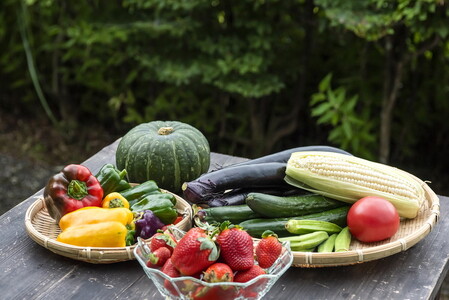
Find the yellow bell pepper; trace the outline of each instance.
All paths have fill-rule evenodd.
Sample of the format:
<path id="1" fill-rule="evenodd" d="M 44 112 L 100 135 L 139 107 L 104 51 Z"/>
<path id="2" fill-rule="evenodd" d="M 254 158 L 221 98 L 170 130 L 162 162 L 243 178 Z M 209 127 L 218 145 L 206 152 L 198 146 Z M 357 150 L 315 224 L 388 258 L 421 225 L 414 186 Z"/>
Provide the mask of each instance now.
<path id="1" fill-rule="evenodd" d="M 123 207 L 128 208 L 131 206 L 130 205 L 126 198 L 121 195 L 120 193 L 116 192 L 112 192 L 105 196 L 103 200 L 102 201 L 102 207 L 105 208 L 112 208 Z"/>
<path id="2" fill-rule="evenodd" d="M 64 215 L 59 222 L 59 226 L 63 232 L 64 231 L 69 228 L 74 226 L 90 224 L 97 224 L 105 222 L 115 221 L 120 223 L 125 226 L 129 225 L 133 226 L 134 215 L 132 211 L 126 208 L 111 208 L 89 207 L 85 207 Z"/>
<path id="3" fill-rule="evenodd" d="M 117 221 L 107 221 L 95 224 L 91 224 L 75 225 L 67 228 L 57 236 L 57 241 L 68 244 L 84 247 L 126 247 L 126 238 L 128 230 L 125 225 Z"/>

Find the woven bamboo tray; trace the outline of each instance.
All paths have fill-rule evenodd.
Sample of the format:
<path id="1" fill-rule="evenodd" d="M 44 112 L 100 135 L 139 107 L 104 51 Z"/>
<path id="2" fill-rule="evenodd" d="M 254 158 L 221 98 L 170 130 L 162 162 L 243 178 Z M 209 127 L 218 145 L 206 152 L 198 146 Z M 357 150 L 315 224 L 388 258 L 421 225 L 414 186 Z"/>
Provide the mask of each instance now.
<path id="1" fill-rule="evenodd" d="M 53 252 L 62 256 L 90 263 L 102 264 L 113 263 L 135 259 L 133 251 L 136 245 L 125 247 L 80 247 L 67 244 L 56 241 L 56 238 L 61 231 L 58 225 L 54 219 L 50 217 L 45 207 L 43 198 L 39 198 L 27 209 L 25 217 L 25 224 L 27 232 L 32 239 L 40 245 Z M 179 223 L 174 226 L 184 231 L 188 231 L 192 225 L 192 210 L 190 204 L 176 194 L 172 194 L 176 197 L 177 202 L 175 207 L 184 217 Z"/>
<path id="2" fill-rule="evenodd" d="M 440 214 L 440 209 L 439 198 L 426 183 L 413 176 L 424 188 L 426 198 L 419 212 L 417 217 L 413 219 L 401 220 L 400 227 L 395 235 L 388 239 L 380 242 L 372 243 L 363 243 L 353 239 L 350 246 L 350 250 L 346 252 L 319 253 L 311 252 L 293 252 L 294 257 L 292 267 L 326 267 L 350 265 L 371 261 L 386 257 L 409 249 L 429 234 L 437 222 Z"/>

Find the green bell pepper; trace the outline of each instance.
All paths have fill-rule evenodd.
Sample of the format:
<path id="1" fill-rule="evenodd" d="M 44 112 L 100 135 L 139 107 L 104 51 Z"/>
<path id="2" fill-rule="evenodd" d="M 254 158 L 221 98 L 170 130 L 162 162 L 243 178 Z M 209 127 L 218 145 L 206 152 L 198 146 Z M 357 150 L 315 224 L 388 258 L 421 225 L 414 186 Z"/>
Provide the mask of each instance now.
<path id="1" fill-rule="evenodd" d="M 171 224 L 174 222 L 178 215 L 177 211 L 172 200 L 177 201 L 173 195 L 166 193 L 155 194 L 147 195 L 130 207 L 133 212 L 138 212 L 147 210 L 151 210 L 164 224 Z"/>
<path id="2" fill-rule="evenodd" d="M 156 181 L 150 180 L 140 184 L 119 192 L 125 199 L 127 199 L 130 204 L 131 207 L 141 199 L 148 195 L 155 194 L 159 194 L 161 193 L 159 188 L 155 182 Z"/>
<path id="3" fill-rule="evenodd" d="M 105 164 L 95 176 L 100 183 L 103 189 L 104 195 L 108 195 L 108 194 L 113 192 L 117 192 L 131 186 L 123 179 L 127 175 L 127 171 L 125 169 L 121 171 L 116 168 L 113 164 Z M 122 183 L 123 180 L 128 185 Z"/>
<path id="4" fill-rule="evenodd" d="M 120 192 L 127 189 L 131 188 L 131 186 L 129 182 L 125 179 L 121 179 L 119 183 L 116 188 L 116 192 Z"/>

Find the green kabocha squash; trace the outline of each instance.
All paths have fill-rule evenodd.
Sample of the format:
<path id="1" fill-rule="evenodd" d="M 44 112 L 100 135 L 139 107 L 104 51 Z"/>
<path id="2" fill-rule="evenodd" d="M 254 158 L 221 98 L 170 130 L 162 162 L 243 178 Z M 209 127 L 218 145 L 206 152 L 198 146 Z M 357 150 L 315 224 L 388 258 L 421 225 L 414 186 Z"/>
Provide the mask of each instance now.
<path id="1" fill-rule="evenodd" d="M 125 134 L 119 143 L 116 153 L 116 165 L 121 170 L 126 169 L 128 182 L 140 183 L 150 180 L 154 180 L 159 187 L 175 193 L 179 193 L 183 183 L 193 180 L 208 171 L 210 163 L 210 149 L 208 141 L 205 137 L 199 130 L 192 126 L 178 121 L 154 121 L 138 125 Z"/>

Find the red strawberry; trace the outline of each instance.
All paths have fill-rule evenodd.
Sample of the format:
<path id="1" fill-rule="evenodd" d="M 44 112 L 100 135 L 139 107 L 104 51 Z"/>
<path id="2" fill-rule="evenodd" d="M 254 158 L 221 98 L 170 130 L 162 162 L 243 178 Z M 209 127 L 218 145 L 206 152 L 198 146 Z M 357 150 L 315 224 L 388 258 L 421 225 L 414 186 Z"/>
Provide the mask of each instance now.
<path id="1" fill-rule="evenodd" d="M 180 277 L 181 274 L 180 273 L 175 267 L 173 264 L 171 259 L 168 259 L 165 263 L 161 269 L 161 273 L 162 272 L 168 276 L 173 278 Z"/>
<path id="2" fill-rule="evenodd" d="M 166 247 L 160 247 L 155 250 L 155 251 L 150 253 L 147 262 L 147 266 L 151 268 L 153 268 L 162 267 L 170 257 L 171 255 L 171 251 Z"/>
<path id="3" fill-rule="evenodd" d="M 192 298 L 194 300 L 216 300 L 220 299 L 219 291 L 220 287 L 216 287 L 198 286 L 196 290 L 194 292 Z"/>
<path id="4" fill-rule="evenodd" d="M 223 299 L 234 299 L 236 291 L 233 287 L 229 286 L 216 286 L 214 287 L 201 287 L 196 290 L 194 295 L 194 299 L 199 300 L 214 299 L 212 300 Z M 207 269 L 204 273 L 203 280 L 207 282 L 213 283 L 220 282 L 232 282 L 234 277 L 233 270 L 227 265 L 223 263 L 217 262 L 207 268 Z"/>
<path id="5" fill-rule="evenodd" d="M 150 241 L 149 245 L 151 252 L 153 252 L 159 248 L 161 247 L 165 247 L 169 249 L 171 254 L 172 253 L 174 248 L 176 245 L 176 241 L 174 237 L 170 234 L 169 233 L 157 232 L 158 233 L 154 234 Z"/>
<path id="6" fill-rule="evenodd" d="M 234 282 L 245 282 L 249 281 L 254 278 L 260 275 L 266 274 L 265 270 L 258 265 L 253 265 L 252 267 L 246 270 L 241 271 L 237 272 L 234 278 Z"/>
<path id="7" fill-rule="evenodd" d="M 197 300 L 218 300 L 223 299 L 221 300 L 230 299 L 235 299 L 237 295 L 237 290 L 231 286 L 225 286 L 227 287 L 219 286 L 210 287 L 206 286 L 199 286 L 194 292 L 192 298 L 192 299 Z"/>
<path id="8" fill-rule="evenodd" d="M 254 249 L 252 237 L 238 225 L 232 225 L 225 220 L 220 227 L 221 232 L 217 236 L 216 240 L 220 248 L 220 255 L 224 263 L 228 264 L 234 271 L 249 269 L 254 263 Z"/>
<path id="9" fill-rule="evenodd" d="M 179 277 L 181 276 L 180 272 L 175 268 L 170 258 L 166 261 L 166 262 L 161 269 L 162 272 L 170 277 L 174 278 Z M 176 289 L 170 281 L 166 279 L 165 281 L 164 279 L 164 287 L 169 291 L 175 296 L 177 297 L 179 295 Z"/>
<path id="10" fill-rule="evenodd" d="M 203 281 L 214 283 L 212 282 L 232 282 L 234 277 L 232 269 L 227 265 L 223 263 L 215 263 L 210 266 L 207 269 L 204 273 Z"/>
<path id="11" fill-rule="evenodd" d="M 194 227 L 187 232 L 179 241 L 172 254 L 171 259 L 174 266 L 179 270 L 182 275 L 193 275 L 205 269 L 215 262 L 218 258 L 219 254 L 217 247 L 205 230 L 198 227 Z"/>
<path id="12" fill-rule="evenodd" d="M 266 230 L 262 235 L 262 239 L 257 245 L 255 251 L 256 257 L 260 267 L 264 268 L 268 268 L 272 266 L 274 262 L 278 259 L 282 251 L 282 245 L 278 239 L 276 234 L 270 230 Z"/>

